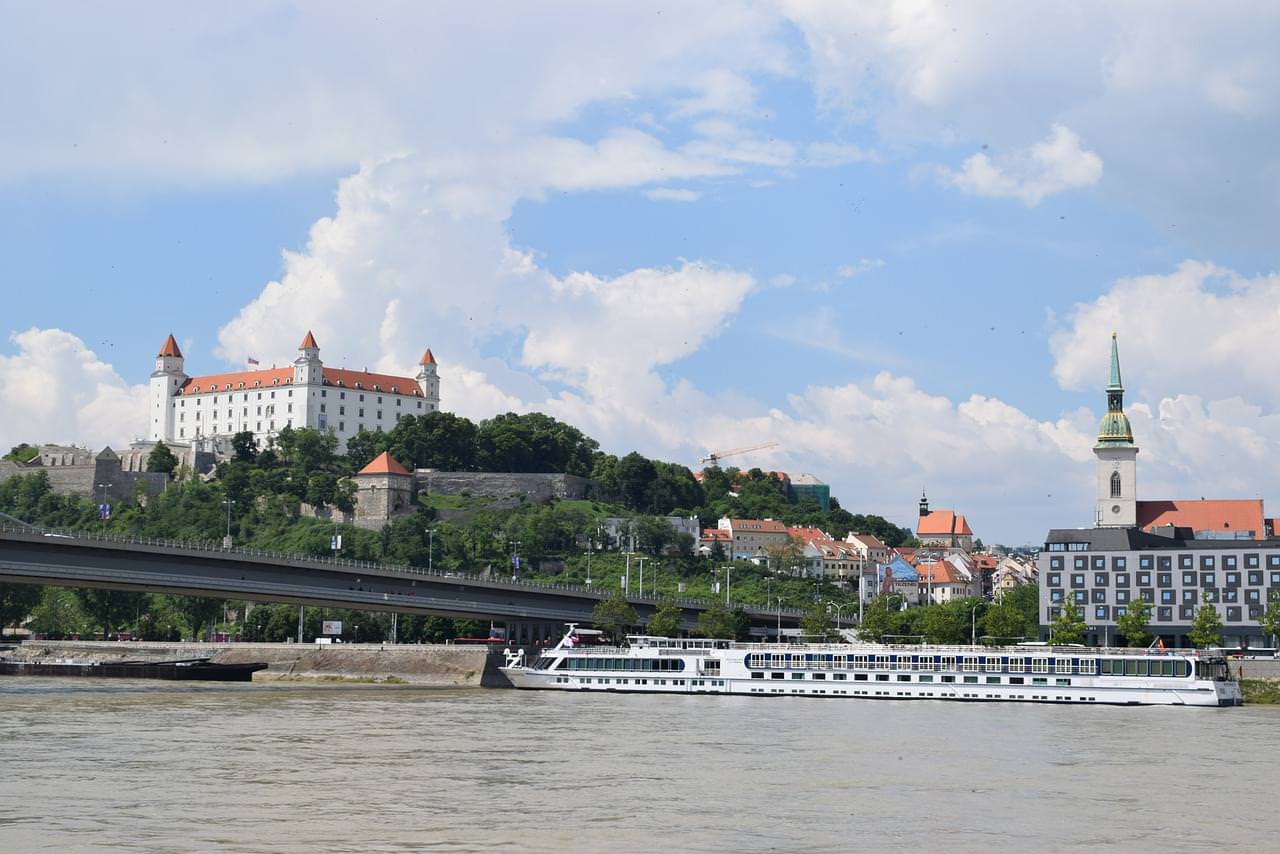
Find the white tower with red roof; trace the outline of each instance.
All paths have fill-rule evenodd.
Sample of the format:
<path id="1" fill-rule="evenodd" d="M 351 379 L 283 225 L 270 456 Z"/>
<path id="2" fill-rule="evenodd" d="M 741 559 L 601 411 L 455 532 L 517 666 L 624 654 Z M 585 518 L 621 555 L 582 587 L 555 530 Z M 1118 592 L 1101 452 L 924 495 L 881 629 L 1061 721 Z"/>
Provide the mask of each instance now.
<path id="1" fill-rule="evenodd" d="M 416 378 L 421 389 L 429 411 L 439 411 L 440 402 L 439 379 L 437 373 L 437 362 L 430 349 L 427 349 L 420 361 L 420 367 Z"/>
<path id="2" fill-rule="evenodd" d="M 156 357 L 155 369 L 150 376 L 147 438 L 152 442 L 173 441 L 175 415 L 171 401 L 187 378 L 184 369 L 184 358 L 173 335 L 170 333 Z"/>

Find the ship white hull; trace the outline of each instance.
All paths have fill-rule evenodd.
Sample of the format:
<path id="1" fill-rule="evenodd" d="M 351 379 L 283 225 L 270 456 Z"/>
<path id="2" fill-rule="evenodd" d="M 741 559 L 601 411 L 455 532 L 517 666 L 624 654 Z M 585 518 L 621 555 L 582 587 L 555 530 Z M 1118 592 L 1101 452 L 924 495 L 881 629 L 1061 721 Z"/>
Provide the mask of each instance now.
<path id="1" fill-rule="evenodd" d="M 913 699 L 984 702 L 1132 705 L 1234 706 L 1242 702 L 1238 683 L 1188 679 L 1184 684 L 1153 687 L 1097 685 L 1061 686 L 944 684 L 908 682 L 778 680 L 720 677 L 669 678 L 639 677 L 619 677 L 613 673 L 582 671 L 563 673 L 526 667 L 509 667 L 501 670 L 517 689 L 669 694 L 714 694 L 761 697 L 795 697 L 908 700 Z"/>

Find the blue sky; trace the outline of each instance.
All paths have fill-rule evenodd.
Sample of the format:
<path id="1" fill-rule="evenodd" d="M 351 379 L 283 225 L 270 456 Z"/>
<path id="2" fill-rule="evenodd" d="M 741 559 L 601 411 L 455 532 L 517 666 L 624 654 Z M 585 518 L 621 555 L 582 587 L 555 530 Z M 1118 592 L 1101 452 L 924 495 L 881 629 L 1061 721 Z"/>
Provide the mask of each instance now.
<path id="1" fill-rule="evenodd" d="M 496 4 L 489 16 L 388 5 L 373 14 L 275 1 L 192 17 L 142 2 L 103 16 L 87 5 L 76 18 L 5 3 L 0 98 L 13 130 L 0 141 L 0 238 L 6 299 L 0 355 L 0 440 L 128 444 L 142 429 L 142 388 L 164 335 L 177 335 L 193 373 L 289 358 L 306 328 L 314 328 L 327 363 L 408 372 L 425 345 L 441 359 L 443 405 L 475 419 L 509 409 L 546 411 L 583 427 L 613 453 L 633 450 L 692 464 L 704 451 L 775 440 L 779 448 L 741 461 L 824 477 L 848 508 L 911 523 L 918 492 L 965 513 L 986 541 L 1035 542 L 1049 526 L 1089 524 L 1092 436 L 1102 409 L 1108 336 L 1118 329 L 1145 497 L 1263 497 L 1275 475 L 1280 383 L 1274 378 L 1280 164 L 1269 142 L 1280 128 L 1276 12 L 1266 5 L 1233 4 L 1229 14 L 1096 3 L 1047 12 L 999 5 L 776 3 L 678 8 L 555 3 L 529 18 L 519 5 Z"/>

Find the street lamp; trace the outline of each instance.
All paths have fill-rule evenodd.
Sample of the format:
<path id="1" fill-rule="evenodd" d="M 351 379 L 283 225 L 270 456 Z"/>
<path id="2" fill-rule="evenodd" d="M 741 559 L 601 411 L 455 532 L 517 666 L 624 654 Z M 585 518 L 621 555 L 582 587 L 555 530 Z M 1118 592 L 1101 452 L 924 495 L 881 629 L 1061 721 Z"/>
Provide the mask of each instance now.
<path id="1" fill-rule="evenodd" d="M 354 643 L 358 644 L 359 628 L 360 628 L 359 624 L 354 624 Z"/>
<path id="2" fill-rule="evenodd" d="M 107 503 L 107 490 L 111 488 L 114 484 L 100 482 L 95 485 L 102 490 L 102 499 L 99 506 L 99 517 L 102 522 L 102 527 L 104 535 L 106 531 L 106 524 L 110 514 L 109 506 Z"/>
<path id="3" fill-rule="evenodd" d="M 976 646 L 976 610 L 983 604 L 980 602 L 971 607 L 971 645 Z"/>
<path id="4" fill-rule="evenodd" d="M 511 557 L 510 564 L 512 568 L 513 577 L 519 573 L 519 563 L 518 550 L 522 541 L 512 540 L 508 543 L 511 550 Z"/>
<path id="5" fill-rule="evenodd" d="M 232 544 L 231 531 L 230 533 L 231 521 L 231 511 L 236 502 L 232 499 L 228 497 L 223 499 L 223 503 L 226 507 L 226 532 L 224 540 L 224 548 L 230 548 Z"/>
<path id="6" fill-rule="evenodd" d="M 434 527 L 425 529 L 429 536 L 429 546 L 428 567 L 429 573 L 433 571 L 433 547 Z"/>
<path id="7" fill-rule="evenodd" d="M 849 603 L 839 604 L 829 599 L 827 603 L 829 612 L 834 609 L 836 617 L 836 627 L 837 629 L 841 628 L 841 611 L 843 607 L 847 607 Z"/>
<path id="8" fill-rule="evenodd" d="M 590 559 L 594 544 L 592 539 L 588 538 L 586 557 L 586 585 L 589 589 L 592 583 L 590 565 Z"/>

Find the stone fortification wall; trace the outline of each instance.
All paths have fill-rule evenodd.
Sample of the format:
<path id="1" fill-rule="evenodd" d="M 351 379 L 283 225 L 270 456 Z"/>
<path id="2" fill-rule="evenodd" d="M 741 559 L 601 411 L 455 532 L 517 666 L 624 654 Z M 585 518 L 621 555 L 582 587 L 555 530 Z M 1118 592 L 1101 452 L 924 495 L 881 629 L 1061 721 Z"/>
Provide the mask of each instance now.
<path id="1" fill-rule="evenodd" d="M 268 662 L 269 668 L 254 674 L 254 681 L 349 682 L 389 682 L 435 687 L 470 687 L 505 685 L 505 680 L 496 670 L 496 662 L 484 647 L 447 645 L 301 644 L 235 644 L 65 641 L 29 641 L 6 656 L 31 661 L 119 662 L 129 660 L 161 661 L 208 657 L 219 663 Z"/>
<path id="2" fill-rule="evenodd" d="M 133 498 L 138 484 L 142 484 L 145 495 L 156 495 L 165 490 L 169 479 L 168 474 L 122 470 L 119 459 L 99 459 L 90 464 L 41 466 L 19 466 L 10 461 L 0 461 L 0 481 L 19 475 L 28 475 L 44 471 L 54 494 L 75 495 L 100 500 L 104 494 L 114 502 Z M 105 489 L 97 484 L 110 484 Z"/>
<path id="3" fill-rule="evenodd" d="M 467 494 L 474 496 L 499 498 L 514 495 L 524 495 L 535 501 L 585 499 L 595 495 L 595 483 L 589 479 L 572 475 L 549 473 L 500 473 L 448 472 L 420 469 L 415 472 L 417 490 L 433 494 L 456 495 Z"/>

